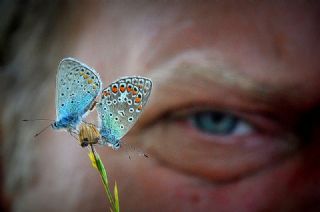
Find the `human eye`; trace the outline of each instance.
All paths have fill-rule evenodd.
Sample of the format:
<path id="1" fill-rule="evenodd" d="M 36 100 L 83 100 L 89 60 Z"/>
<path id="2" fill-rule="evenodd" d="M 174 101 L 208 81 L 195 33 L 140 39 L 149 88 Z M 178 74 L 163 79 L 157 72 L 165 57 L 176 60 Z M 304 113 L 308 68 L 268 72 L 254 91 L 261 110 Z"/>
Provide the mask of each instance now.
<path id="1" fill-rule="evenodd" d="M 146 136 L 144 141 L 143 148 L 149 153 L 151 157 L 165 165 L 176 170 L 190 174 L 200 176 L 215 181 L 226 181 L 236 179 L 256 172 L 272 164 L 285 158 L 292 153 L 296 146 L 296 140 L 289 136 L 286 130 L 282 129 L 278 123 L 258 113 L 254 113 L 235 109 L 225 109 L 211 105 L 205 106 L 198 104 L 202 106 L 182 107 L 169 110 L 163 117 L 158 119 L 148 131 L 150 136 Z"/>
<path id="2" fill-rule="evenodd" d="M 250 124 L 238 117 L 232 114 L 220 111 L 212 110 L 203 111 L 195 112 L 187 116 L 187 120 L 191 126 L 200 132 L 208 135 L 223 136 L 229 136 L 244 135 L 252 132 L 253 128 Z"/>

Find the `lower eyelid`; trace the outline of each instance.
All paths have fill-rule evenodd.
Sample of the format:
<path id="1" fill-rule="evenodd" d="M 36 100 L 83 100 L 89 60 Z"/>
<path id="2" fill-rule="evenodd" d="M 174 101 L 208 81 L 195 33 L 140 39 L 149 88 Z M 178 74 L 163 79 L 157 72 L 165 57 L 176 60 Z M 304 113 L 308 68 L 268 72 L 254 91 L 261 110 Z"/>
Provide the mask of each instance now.
<path id="1" fill-rule="evenodd" d="M 226 181 L 234 179 L 240 176 L 244 176 L 259 170 L 269 164 L 271 164 L 285 157 L 296 148 L 288 140 L 273 136 L 269 136 L 263 133 L 255 132 L 240 136 L 216 136 L 206 135 L 191 128 L 189 124 L 186 120 L 174 120 L 176 121 L 163 122 L 159 123 L 149 130 L 149 135 L 144 144 L 145 150 L 156 160 L 161 161 L 161 164 L 172 168 L 215 181 Z"/>

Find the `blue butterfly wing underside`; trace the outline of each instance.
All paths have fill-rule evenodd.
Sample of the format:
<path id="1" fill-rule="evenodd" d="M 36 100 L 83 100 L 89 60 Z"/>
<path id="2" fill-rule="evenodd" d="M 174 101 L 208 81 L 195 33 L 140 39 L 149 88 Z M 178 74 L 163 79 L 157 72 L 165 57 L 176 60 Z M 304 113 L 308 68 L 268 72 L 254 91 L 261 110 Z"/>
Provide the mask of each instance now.
<path id="1" fill-rule="evenodd" d="M 58 70 L 56 81 L 56 109 L 57 119 L 55 123 L 57 128 L 76 129 L 78 124 L 80 123 L 83 117 L 88 111 L 93 102 L 98 95 L 101 91 L 101 81 L 99 76 L 97 72 L 91 68 L 77 60 L 72 58 L 66 58 L 61 61 L 59 65 Z"/>
<path id="2" fill-rule="evenodd" d="M 100 132 L 102 139 L 98 142 L 103 145 L 108 145 L 117 150 L 120 146 L 120 140 L 132 127 L 136 122 L 140 116 L 144 107 L 147 102 L 151 92 L 152 86 L 152 80 L 142 77 L 126 77 L 112 83 L 106 88 L 102 92 L 99 104 L 97 104 L 97 108 L 98 114 L 100 121 Z"/>

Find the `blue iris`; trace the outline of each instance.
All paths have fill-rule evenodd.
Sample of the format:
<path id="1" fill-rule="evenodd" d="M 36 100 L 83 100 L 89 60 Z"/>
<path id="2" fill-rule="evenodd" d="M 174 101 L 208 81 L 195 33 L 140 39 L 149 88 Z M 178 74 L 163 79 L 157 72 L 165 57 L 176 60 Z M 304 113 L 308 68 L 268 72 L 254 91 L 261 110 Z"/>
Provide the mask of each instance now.
<path id="1" fill-rule="evenodd" d="M 238 125 L 239 121 L 239 119 L 233 115 L 224 112 L 214 111 L 204 111 L 202 112 L 197 112 L 190 116 L 190 120 L 194 127 L 203 132 L 206 133 L 217 135 L 228 135 L 233 133 L 236 129 Z"/>

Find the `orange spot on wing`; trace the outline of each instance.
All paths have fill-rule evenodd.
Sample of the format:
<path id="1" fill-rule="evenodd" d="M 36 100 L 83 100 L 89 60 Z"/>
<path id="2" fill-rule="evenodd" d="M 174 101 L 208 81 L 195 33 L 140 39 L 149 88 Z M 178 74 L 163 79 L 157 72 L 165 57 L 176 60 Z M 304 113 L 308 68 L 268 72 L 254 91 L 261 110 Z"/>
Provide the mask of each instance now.
<path id="1" fill-rule="evenodd" d="M 103 95 L 106 96 L 110 95 L 110 93 L 106 91 L 103 91 Z"/>
<path id="2" fill-rule="evenodd" d="M 142 105 L 140 105 L 137 109 L 141 111 L 142 109 Z"/>
<path id="3" fill-rule="evenodd" d="M 132 92 L 133 95 L 136 95 L 138 93 L 138 89 L 133 89 Z"/>
<path id="4" fill-rule="evenodd" d="M 130 92 L 132 91 L 132 86 L 133 85 L 129 84 L 127 86 L 127 91 Z"/>
<path id="5" fill-rule="evenodd" d="M 113 93 L 117 93 L 118 89 L 115 85 L 114 87 L 113 85 L 112 90 Z"/>
<path id="6" fill-rule="evenodd" d="M 86 74 L 84 74 L 83 77 L 85 79 L 89 78 L 90 77 Z"/>
<path id="7" fill-rule="evenodd" d="M 137 97 L 136 99 L 135 97 L 135 103 L 140 103 L 141 102 L 141 98 Z"/>
<path id="8" fill-rule="evenodd" d="M 125 86 L 120 86 L 120 91 L 123 92 L 126 90 Z"/>

